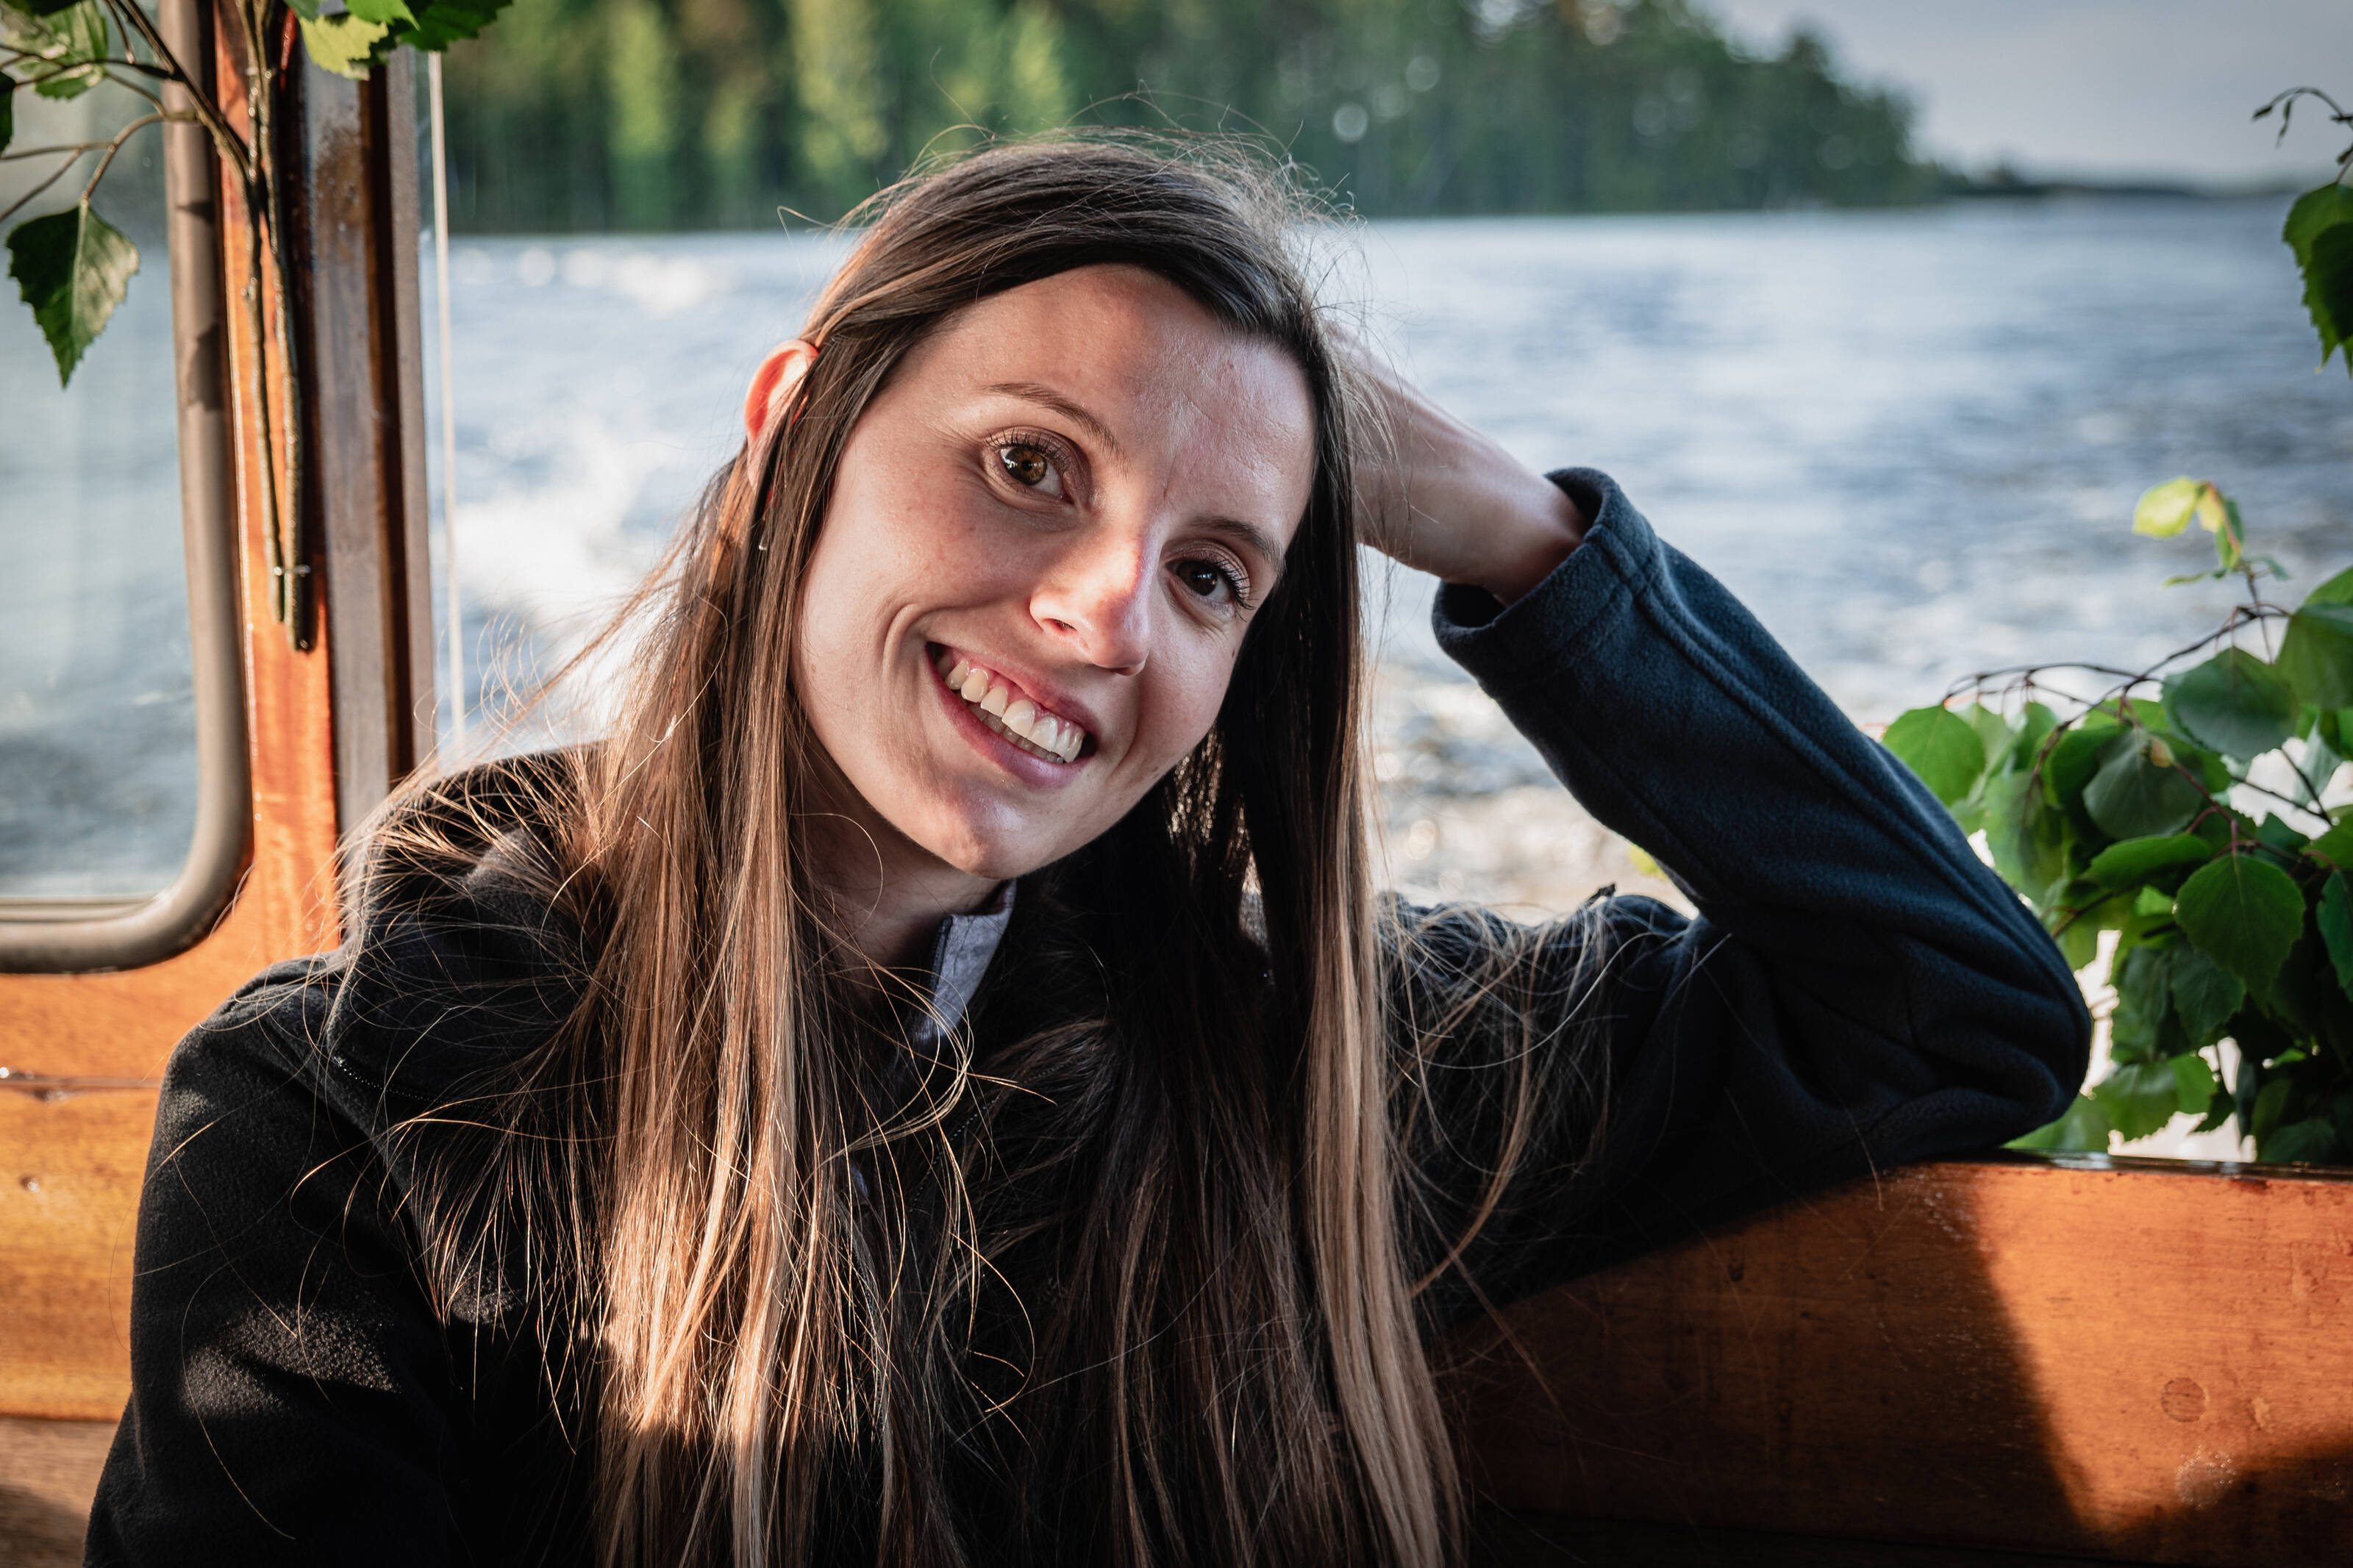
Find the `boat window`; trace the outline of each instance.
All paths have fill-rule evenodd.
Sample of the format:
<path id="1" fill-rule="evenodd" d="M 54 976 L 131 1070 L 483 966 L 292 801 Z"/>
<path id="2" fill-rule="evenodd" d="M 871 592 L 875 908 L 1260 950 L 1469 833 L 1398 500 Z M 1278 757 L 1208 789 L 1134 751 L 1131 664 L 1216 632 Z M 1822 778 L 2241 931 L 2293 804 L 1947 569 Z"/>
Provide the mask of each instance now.
<path id="1" fill-rule="evenodd" d="M 122 303 L 61 390 L 56 363 L 30 312 L 10 291 L 0 302 L 0 896 L 134 899 L 162 890 L 185 859 L 194 831 L 196 774 L 194 695 L 180 502 L 161 128 L 149 128 L 124 147 L 95 198 L 96 209 L 138 246 L 141 264 Z M 102 141 L 149 106 L 110 83 L 65 102 L 18 94 L 18 146 Z M 53 160 L 27 157 L 0 165 L 0 207 L 12 203 L 53 166 Z M 26 210 L 67 207 L 89 173 L 87 160 Z"/>
<path id="2" fill-rule="evenodd" d="M 14 289 L 0 297 L 0 969 L 92 969 L 151 962 L 194 942 L 221 908 L 244 852 L 250 810 L 236 637 L 233 538 L 218 353 L 222 308 L 210 155 L 193 127 L 147 127 L 127 142 L 93 197 L 94 209 L 137 247 L 140 260 L 122 302 L 62 385 L 48 343 Z M 63 101 L 16 93 L 12 154 L 47 145 L 103 141 L 152 106 L 111 82 Z M 56 159 L 18 155 L 0 163 L 0 210 L 55 170 Z M 95 164 L 89 156 L 25 207 L 24 217 L 71 208 Z M 167 19 L 195 8 L 167 5 Z"/>

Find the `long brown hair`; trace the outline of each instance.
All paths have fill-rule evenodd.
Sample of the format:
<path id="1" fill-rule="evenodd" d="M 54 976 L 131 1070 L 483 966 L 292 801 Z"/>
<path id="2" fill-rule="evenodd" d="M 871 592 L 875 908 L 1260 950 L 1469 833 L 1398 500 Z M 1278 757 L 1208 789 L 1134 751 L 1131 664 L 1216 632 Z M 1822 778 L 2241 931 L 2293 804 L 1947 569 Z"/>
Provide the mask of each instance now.
<path id="1" fill-rule="evenodd" d="M 640 605 L 653 615 L 610 737 L 574 754 L 553 849 L 584 938 L 582 1003 L 533 1064 L 543 1137 L 526 1140 L 560 1205 L 593 1410 L 600 1553 L 607 1563 L 756 1563 L 841 1556 L 939 1565 L 997 1557 L 1116 1563 L 1435 1563 L 1456 1537 L 1455 1475 L 1401 1259 L 1363 793 L 1351 397 L 1293 253 L 1301 210 L 1280 174 L 1226 157 L 1072 140 L 1005 146 L 949 162 L 881 194 L 803 331 L 822 351 L 787 410 L 716 479 Z M 1097 843 L 1020 883 L 1010 932 L 968 1029 L 885 1028 L 816 877 L 810 822 L 819 755 L 792 682 L 799 590 L 848 435 L 896 366 L 953 312 L 993 292 L 1105 261 L 1140 266 L 1177 286 L 1233 331 L 1277 346 L 1301 366 L 1315 405 L 1315 481 L 1278 587 L 1255 617 L 1216 724 L 1200 746 Z M 976 1060 L 976 1038 L 1014 1042 Z"/>

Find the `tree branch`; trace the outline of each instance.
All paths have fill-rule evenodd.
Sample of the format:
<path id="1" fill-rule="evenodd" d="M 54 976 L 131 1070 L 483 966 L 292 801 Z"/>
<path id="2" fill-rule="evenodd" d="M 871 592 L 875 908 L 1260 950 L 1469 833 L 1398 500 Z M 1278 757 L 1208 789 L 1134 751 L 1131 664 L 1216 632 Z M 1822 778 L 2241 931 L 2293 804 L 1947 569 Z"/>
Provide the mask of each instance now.
<path id="1" fill-rule="evenodd" d="M 0 224 L 5 222 L 35 199 L 64 175 L 79 160 L 79 153 L 60 163 L 59 167 L 0 212 Z"/>
<path id="2" fill-rule="evenodd" d="M 79 199 L 86 204 L 121 149 L 132 135 L 149 125 L 161 123 L 172 117 L 161 112 L 132 121 L 118 132 L 85 186 Z"/>

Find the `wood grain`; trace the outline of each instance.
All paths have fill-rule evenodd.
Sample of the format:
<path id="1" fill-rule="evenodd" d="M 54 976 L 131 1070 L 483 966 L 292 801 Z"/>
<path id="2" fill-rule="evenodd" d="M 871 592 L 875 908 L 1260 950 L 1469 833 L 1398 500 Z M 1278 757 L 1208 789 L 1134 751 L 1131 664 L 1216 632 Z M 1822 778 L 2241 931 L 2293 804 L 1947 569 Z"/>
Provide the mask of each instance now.
<path id="1" fill-rule="evenodd" d="M 2273 1568 L 2346 1562 L 2353 1522 L 2353 1184 L 2340 1175 L 2242 1167 L 2219 1173 L 2149 1162 L 1950 1163 L 1907 1170 L 1843 1190 L 1522 1303 L 1504 1314 L 1509 1335 L 1473 1335 L 1452 1392 L 1482 1489 L 1504 1507 L 1546 1512 L 2079 1553 L 2133 1561 Z"/>
<path id="2" fill-rule="evenodd" d="M 111 1419 L 120 1415 L 129 1392 L 127 1327 L 136 1205 L 157 1101 L 153 1091 L 112 1090 L 47 1097 L 16 1091 L 0 1092 L 0 1388 L 5 1389 L 8 1415 L 59 1418 Z"/>
<path id="3" fill-rule="evenodd" d="M 0 1417 L 0 1568 L 73 1568 L 81 1563 L 86 1518 L 115 1425 L 114 1421 L 72 1422 Z"/>

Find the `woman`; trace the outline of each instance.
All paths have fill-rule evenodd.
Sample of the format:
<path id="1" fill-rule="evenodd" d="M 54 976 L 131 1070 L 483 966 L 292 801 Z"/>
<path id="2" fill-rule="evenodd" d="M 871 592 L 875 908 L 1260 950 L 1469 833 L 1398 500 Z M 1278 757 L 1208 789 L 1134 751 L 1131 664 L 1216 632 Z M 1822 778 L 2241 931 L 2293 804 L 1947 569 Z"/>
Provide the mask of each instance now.
<path id="1" fill-rule="evenodd" d="M 140 1230 L 132 1400 L 92 1523 L 91 1562 L 1437 1563 L 1460 1548 L 1455 1474 L 1429 1369 L 1433 1339 L 1484 1307 L 1869 1166 L 1997 1142 L 2054 1116 L 2083 1074 L 2088 1023 L 2057 952 L 1917 784 L 1841 716 L 1746 615 L 1589 469 L 1538 478 L 1394 381 L 1350 374 L 1286 249 L 1283 205 L 1245 174 L 1116 145 L 1057 143 L 987 152 L 900 187 L 746 401 L 746 439 L 643 602 L 656 616 L 623 718 L 598 746 L 467 772 L 411 794 L 372 833 L 343 949 L 267 972 L 181 1047 L 168 1077 Z M 1702 912 L 1608 898 L 1546 928 L 1375 900 L 1360 798 L 1356 541 L 1443 576 L 1437 630 L 1599 818 L 1657 851 Z"/>

